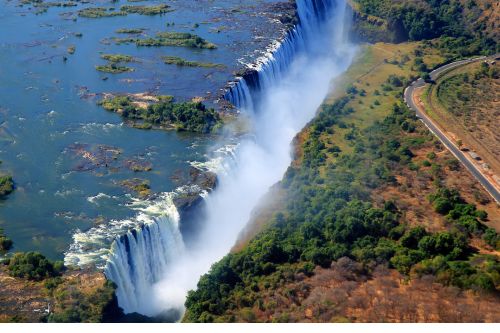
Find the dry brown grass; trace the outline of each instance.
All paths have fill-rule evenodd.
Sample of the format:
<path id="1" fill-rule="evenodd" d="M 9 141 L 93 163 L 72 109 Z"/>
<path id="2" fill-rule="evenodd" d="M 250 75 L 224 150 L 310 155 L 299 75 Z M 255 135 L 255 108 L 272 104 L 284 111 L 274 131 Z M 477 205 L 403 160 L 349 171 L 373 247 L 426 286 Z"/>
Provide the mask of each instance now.
<path id="1" fill-rule="evenodd" d="M 470 136 L 475 140 L 471 140 L 471 145 L 480 145 L 482 150 L 487 154 L 486 158 L 491 161 L 492 166 L 500 172 L 500 148 L 498 144 L 500 141 L 500 133 L 498 130 L 498 124 L 500 124 L 500 78 L 491 78 L 483 77 L 476 84 L 470 85 L 462 84 L 462 90 L 468 90 L 467 94 L 473 98 L 459 106 L 457 102 L 452 105 L 447 105 L 442 102 L 440 96 L 437 96 L 437 89 L 433 89 L 433 93 L 430 97 L 432 101 L 432 106 L 438 109 L 440 115 L 445 111 L 454 128 L 458 130 L 457 136 Z M 474 73 L 478 71 L 480 67 L 480 63 L 475 63 L 459 69 L 450 73 L 441 79 L 438 84 L 456 75 L 466 73 L 472 78 Z M 450 112 L 449 107 L 454 107 L 461 110 Z M 500 72 L 500 65 L 496 64 L 493 67 Z M 463 94 L 466 92 L 458 92 Z"/>
<path id="2" fill-rule="evenodd" d="M 455 158 L 437 139 L 424 144 L 421 148 L 412 150 L 414 155 L 413 162 L 419 166 L 419 170 L 411 170 L 407 167 L 395 170 L 397 185 L 387 185 L 373 191 L 372 198 L 375 203 L 382 207 L 384 201 L 393 200 L 404 215 L 405 221 L 413 226 L 423 226 L 430 231 L 441 231 L 449 228 L 445 218 L 435 212 L 427 197 L 436 190 L 436 181 L 447 187 L 457 189 L 465 200 L 476 205 L 478 209 L 485 210 L 488 214 L 488 220 L 484 223 L 500 232 L 500 210 L 498 205 L 468 171 L 462 165 L 455 162 Z M 437 171 L 433 170 L 433 166 L 423 166 L 425 160 L 442 167 Z M 433 153 L 437 156 L 433 160 L 428 158 L 429 153 Z M 422 124 L 420 130 L 426 131 Z"/>
<path id="3" fill-rule="evenodd" d="M 389 322 L 394 323 L 409 322 L 500 322 L 499 296 L 477 294 L 471 291 L 463 291 L 455 287 L 447 287 L 435 282 L 433 277 L 425 276 L 408 280 L 396 271 L 388 269 L 384 266 L 375 267 L 369 275 L 362 266 L 347 258 L 342 258 L 327 269 L 316 267 L 313 277 L 307 277 L 300 273 L 295 276 L 295 281 L 273 290 L 263 290 L 260 304 L 251 308 L 240 309 L 234 313 L 240 321 L 276 322 Z"/>
<path id="4" fill-rule="evenodd" d="M 69 271 L 63 274 L 62 278 L 62 282 L 56 289 L 55 293 L 52 296 L 45 287 L 45 281 L 36 282 L 20 278 L 14 278 L 9 276 L 5 266 L 0 266 L 0 322 L 40 322 L 49 312 L 61 311 L 68 307 L 73 302 L 80 302 L 78 298 L 82 295 L 91 297 L 106 284 L 106 277 L 100 272 L 82 270 L 74 271 Z"/>
<path id="5" fill-rule="evenodd" d="M 316 268 L 314 276 L 308 277 L 301 273 L 294 276 L 294 281 L 280 286 L 259 291 L 260 299 L 253 307 L 241 307 L 228 311 L 237 321 L 280 322 L 500 322 L 499 298 L 491 295 L 482 295 L 452 287 L 447 287 L 435 282 L 431 276 L 406 278 L 394 270 L 378 267 L 373 274 L 367 274 L 360 265 L 343 259 L 328 269 Z M 407 166 L 397 166 L 394 172 L 397 181 L 397 185 L 386 185 L 374 191 L 372 197 L 374 204 L 382 206 L 385 200 L 393 200 L 404 215 L 402 220 L 412 226 L 423 226 L 429 231 L 442 231 L 451 227 L 443 216 L 436 213 L 426 197 L 436 190 L 438 184 L 457 189 L 465 200 L 488 212 L 489 218 L 486 224 L 500 231 L 500 211 L 497 205 L 475 179 L 423 125 L 419 123 L 414 134 L 403 134 L 402 140 L 420 136 L 428 136 L 428 140 L 417 149 L 412 147 L 413 163 L 419 166 L 418 170 L 412 170 Z M 413 43 L 396 45 L 379 43 L 365 48 L 348 71 L 334 83 L 336 87 L 326 101 L 330 103 L 343 95 L 346 87 L 352 84 L 366 91 L 366 97 L 356 95 L 350 103 L 356 111 L 343 120 L 360 128 L 366 128 L 389 113 L 394 102 L 400 100 L 392 93 L 373 96 L 376 89 L 381 91 L 380 87 L 390 74 L 405 76 L 415 73 L 410 69 L 414 57 L 413 52 L 419 44 Z M 328 143 L 330 139 L 345 152 L 350 148 L 343 138 L 342 128 L 334 127 L 334 135 L 324 134 L 323 141 Z M 302 143 L 308 138 L 307 126 L 295 139 L 295 159 L 292 163 L 297 166 L 302 162 Z M 261 228 L 266 225 L 276 206 L 268 206 L 254 222 Z M 431 67 L 443 60 L 434 50 L 425 50 L 424 61 Z M 484 244 L 481 239 L 472 239 L 471 245 L 480 253 L 499 255 Z M 405 55 L 411 57 L 407 65 L 392 65 L 389 60 L 400 59 Z M 381 103 L 378 107 L 370 108 L 376 98 Z"/>
<path id="6" fill-rule="evenodd" d="M 45 311 L 50 303 L 50 299 L 46 293 L 42 282 L 33 282 L 11 277 L 7 273 L 5 267 L 0 267 L 0 322 L 18 321 L 27 322 L 39 322 Z"/>

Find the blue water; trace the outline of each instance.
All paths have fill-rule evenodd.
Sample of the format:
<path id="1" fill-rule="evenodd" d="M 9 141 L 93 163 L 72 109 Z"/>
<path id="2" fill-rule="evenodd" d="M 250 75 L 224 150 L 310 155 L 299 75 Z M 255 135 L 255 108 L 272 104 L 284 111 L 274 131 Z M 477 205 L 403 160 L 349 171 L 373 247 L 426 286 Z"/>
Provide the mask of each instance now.
<path id="1" fill-rule="evenodd" d="M 313 117 L 331 88 L 331 81 L 347 69 L 357 49 L 348 42 L 347 35 L 350 13 L 347 9 L 345 0 L 296 0 L 300 22 L 265 58 L 256 62 L 257 71 L 254 78 L 240 78 L 227 96 L 242 108 L 241 112 L 249 122 L 250 135 L 239 139 L 237 148 L 226 159 L 228 167 L 219 172 L 218 187 L 205 197 L 205 209 L 197 236 L 189 242 L 184 242 L 181 233 L 182 219 L 168 197 L 158 202 L 168 214 L 148 218 L 142 229 L 127 234 L 115 243 L 105 269 L 105 275 L 117 285 L 116 293 L 119 304 L 126 313 L 137 312 L 152 316 L 173 312 L 182 317 L 186 295 L 197 286 L 200 276 L 206 273 L 212 265 L 228 253 L 254 212 L 255 208 L 272 185 L 279 182 L 292 160 L 291 143 L 294 137 Z"/>
<path id="2" fill-rule="evenodd" d="M 66 8 L 49 8 L 47 12 L 37 15 L 31 6 L 19 7 L 17 1 L 0 0 L 0 149 L 1 171 L 12 174 L 16 184 L 16 191 L 0 204 L 0 227 L 15 241 L 14 251 L 37 250 L 52 258 L 62 258 L 72 242 L 75 231 L 84 231 L 96 226 L 133 217 L 138 212 L 129 205 L 136 196 L 117 184 L 123 179 L 140 178 L 150 181 L 153 193 L 170 192 L 180 185 L 171 178 L 179 169 L 184 170 L 194 161 L 206 161 L 208 152 L 214 149 L 214 137 L 172 132 L 140 130 L 126 127 L 119 116 L 105 111 L 96 105 L 100 93 L 108 92 L 123 93 L 145 92 L 174 95 L 177 100 L 185 100 L 198 96 L 204 97 L 208 104 L 213 104 L 228 80 L 232 80 L 234 71 L 261 54 L 264 47 L 281 34 L 280 27 L 258 11 L 262 5 L 277 0 L 255 1 L 204 1 L 188 0 L 172 2 L 174 12 L 159 16 L 145 16 L 133 14 L 123 17 L 92 19 L 76 17 L 74 11 L 94 5 L 116 7 L 132 3 L 103 1 Z M 218 45 L 217 50 L 203 50 L 178 47 L 138 48 L 134 45 L 114 45 L 108 38 L 128 36 L 114 33 L 119 28 L 146 28 L 145 34 L 152 36 L 159 31 L 192 32 Z M 107 166 L 79 172 L 75 170 L 88 160 L 74 154 L 71 148 L 80 143 L 86 150 L 94 153 L 105 145 L 122 152 Z M 126 65 L 135 68 L 134 72 L 115 75 L 96 71 L 93 66 L 106 63 L 100 57 L 100 53 L 119 53 L 133 56 L 139 61 Z M 163 64 L 160 57 L 165 55 L 178 56 L 191 60 L 224 64 L 226 69 L 184 68 Z M 136 173 L 126 167 L 129 160 L 152 165 L 152 171 Z M 71 55 L 66 51 L 72 45 L 77 51 Z M 136 4 L 144 5 L 163 2 L 145 1 Z"/>

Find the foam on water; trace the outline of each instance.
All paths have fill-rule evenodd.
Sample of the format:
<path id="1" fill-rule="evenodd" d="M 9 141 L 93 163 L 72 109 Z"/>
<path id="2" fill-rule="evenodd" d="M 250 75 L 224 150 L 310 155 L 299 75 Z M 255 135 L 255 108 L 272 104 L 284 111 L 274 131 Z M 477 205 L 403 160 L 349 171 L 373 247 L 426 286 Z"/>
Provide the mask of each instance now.
<path id="1" fill-rule="evenodd" d="M 160 194 L 155 200 L 143 200 L 131 197 L 130 208 L 137 211 L 137 215 L 129 219 L 121 220 L 113 220 L 107 223 L 96 226 L 87 231 L 78 231 L 73 234 L 73 242 L 70 246 L 69 250 L 65 253 L 65 264 L 75 266 L 84 266 L 94 264 L 99 268 L 104 268 L 113 251 L 112 247 L 112 243 L 121 237 L 136 230 L 140 230 L 151 224 L 155 224 L 157 219 L 170 219 L 174 220 L 178 219 L 178 214 L 172 199 L 178 195 L 182 195 L 187 189 L 181 188 L 174 192 Z M 94 204 L 97 199 L 110 196 L 101 193 L 93 197 L 87 199 Z"/>
<path id="2" fill-rule="evenodd" d="M 152 227 L 158 231 L 178 233 L 179 215 L 173 201 L 176 197 L 188 195 L 199 195 L 207 198 L 208 192 L 197 185 L 192 184 L 178 187 L 175 191 L 161 193 L 152 199 L 140 199 L 128 195 L 130 202 L 126 205 L 138 213 L 129 219 L 119 220 L 112 220 L 107 223 L 96 226 L 86 231 L 76 230 L 73 236 L 73 241 L 65 255 L 64 261 L 66 265 L 83 267 L 89 265 L 95 265 L 100 269 L 104 269 L 107 276 L 113 281 L 117 281 L 117 271 L 112 272 L 112 262 L 117 260 L 114 254 L 120 252 L 120 244 L 126 244 L 125 238 L 136 235 L 147 229 L 153 224 L 165 224 L 175 226 L 176 232 L 156 225 Z M 191 164 L 203 171 L 221 172 L 227 167 L 228 159 L 221 156 L 232 156 L 237 145 L 227 145 L 216 150 L 211 158 L 204 162 L 191 161 Z M 88 197 L 87 201 L 99 206 L 99 200 L 116 198 L 104 193 L 98 193 L 97 195 Z M 133 302 L 129 306 L 122 302 L 121 306 L 127 309 L 134 309 L 139 305 Z M 174 237 L 175 241 L 182 241 L 182 238 Z M 162 237 L 171 239 L 170 235 Z M 173 249 L 183 248 L 178 246 Z"/>
<path id="3" fill-rule="evenodd" d="M 137 312 L 148 315 L 155 315 L 172 309 L 182 314 L 187 291 L 194 288 L 201 275 L 207 272 L 212 264 L 221 258 L 230 250 L 247 221 L 255 205 L 273 184 L 280 180 L 291 161 L 290 143 L 298 131 L 312 118 L 328 92 L 331 79 L 345 70 L 350 63 L 355 50 L 346 42 L 344 31 L 346 11 L 345 0 L 296 0 L 300 24 L 279 43 L 272 45 L 265 58 L 259 59 L 254 66 L 256 70 L 252 75 L 238 79 L 226 93 L 226 98 L 240 109 L 250 119 L 252 132 L 249 136 L 241 138 L 237 145 L 223 146 L 208 163 L 191 162 L 193 166 L 205 170 L 216 172 L 218 176 L 218 187 L 210 194 L 203 193 L 206 204 L 206 217 L 199 232 L 198 239 L 191 248 L 186 248 L 180 230 L 179 214 L 173 203 L 174 193 L 165 193 L 153 201 L 136 201 L 132 203 L 139 213 L 132 220 L 112 221 L 109 225 L 97 227 L 86 233 L 78 233 L 66 259 L 67 263 L 79 264 L 89 262 L 92 256 L 106 260 L 105 275 L 117 284 L 117 295 L 119 303 L 126 313 Z M 111 250 L 108 245 L 113 242 Z"/>
<path id="4" fill-rule="evenodd" d="M 98 200 L 105 198 L 107 199 L 111 198 L 111 196 L 104 193 L 98 193 L 97 195 L 88 197 L 87 200 L 89 202 L 98 205 Z"/>
<path id="5" fill-rule="evenodd" d="M 109 133 L 113 130 L 122 128 L 123 127 L 123 123 L 97 123 L 94 122 L 90 123 L 82 124 L 78 131 L 80 131 L 86 134 L 91 134 L 103 132 Z"/>
<path id="6" fill-rule="evenodd" d="M 227 144 L 219 148 L 212 152 L 205 162 L 195 161 L 191 161 L 190 165 L 202 171 L 206 171 L 215 173 L 219 175 L 227 172 L 231 167 L 235 160 L 236 154 L 239 144 L 235 143 L 236 144 Z"/>

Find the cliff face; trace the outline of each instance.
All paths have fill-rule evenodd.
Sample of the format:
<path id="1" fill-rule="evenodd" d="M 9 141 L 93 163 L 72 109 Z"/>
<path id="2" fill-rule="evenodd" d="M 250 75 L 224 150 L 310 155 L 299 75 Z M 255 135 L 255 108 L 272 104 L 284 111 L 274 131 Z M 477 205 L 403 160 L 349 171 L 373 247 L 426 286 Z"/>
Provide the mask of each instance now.
<path id="1" fill-rule="evenodd" d="M 45 295 L 43 286 L 39 283 L 28 283 L 20 279 L 17 279 L 9 276 L 4 268 L 0 266 L 0 322 L 40 322 L 43 317 L 47 314 L 47 311 L 50 307 L 50 298 Z"/>
<path id="2" fill-rule="evenodd" d="M 389 28 L 389 25 L 387 21 L 381 18 L 360 12 L 358 8 L 351 3 L 351 8 L 353 12 L 353 23 L 351 27 L 351 40 L 358 42 L 394 42 L 397 40 L 395 31 Z"/>
<path id="3" fill-rule="evenodd" d="M 217 177 L 215 173 L 201 171 L 193 167 L 191 167 L 180 177 L 185 178 L 181 183 L 196 190 L 177 196 L 173 201 L 179 213 L 181 224 L 180 229 L 184 242 L 187 244 L 192 241 L 196 241 L 196 236 L 203 226 L 206 201 L 205 203 L 204 195 L 214 190 L 217 185 Z"/>
<path id="4" fill-rule="evenodd" d="M 497 1 L 492 0 L 478 1 L 454 0 L 443 2 L 439 2 L 424 0 L 413 1 L 407 0 L 382 0 L 378 1 L 366 0 L 349 0 L 348 3 L 353 11 L 353 17 L 352 36 L 354 40 L 366 42 L 390 42 L 395 43 L 410 40 L 417 40 L 437 38 L 442 36 L 451 37 L 465 37 L 469 39 L 479 39 L 490 40 L 486 43 L 498 43 L 499 29 L 498 30 L 499 6 Z"/>
<path id="5" fill-rule="evenodd" d="M 189 294 L 185 321 L 206 322 L 375 322 L 499 321 L 500 315 L 496 308 L 500 301 L 497 291 L 500 285 L 498 250 L 485 243 L 482 232 L 471 232 L 474 224 L 480 231 L 489 226 L 500 226 L 498 207 L 465 169 L 453 162 L 454 158 L 428 131 L 404 105 L 401 98 L 404 87 L 419 74 L 419 62 L 430 68 L 446 60 L 450 53 L 460 54 L 463 50 L 452 49 L 433 40 L 395 44 L 381 43 L 364 47 L 357 60 L 344 76 L 336 82 L 340 89 L 328 97 L 315 118 L 295 139 L 295 158 L 283 179 L 270 193 L 280 193 L 273 205 L 266 199 L 232 253 L 213 266 L 212 270 L 200 279 L 197 289 Z M 383 18 L 361 12 L 354 2 L 353 6 L 354 24 L 352 32 L 359 41 L 396 41 L 410 32 L 413 23 L 394 32 Z M 455 208 L 470 206 L 471 212 L 445 215 L 428 198 L 437 197 L 453 200 Z M 449 238 L 454 248 L 427 251 L 427 240 Z M 464 37 L 458 33 L 447 40 L 458 40 Z M 481 52 L 486 50 L 471 48 L 465 52 Z M 477 296 L 476 290 L 483 290 L 485 296 Z M 487 220 L 478 219 L 486 211 Z M 474 303 L 482 308 L 477 312 Z"/>
<path id="6" fill-rule="evenodd" d="M 113 287 L 100 272 L 80 270 L 68 270 L 60 277 L 38 281 L 30 281 L 9 276 L 5 268 L 0 266 L 0 322 L 103 322 L 122 315 L 121 311 L 117 306 Z"/>

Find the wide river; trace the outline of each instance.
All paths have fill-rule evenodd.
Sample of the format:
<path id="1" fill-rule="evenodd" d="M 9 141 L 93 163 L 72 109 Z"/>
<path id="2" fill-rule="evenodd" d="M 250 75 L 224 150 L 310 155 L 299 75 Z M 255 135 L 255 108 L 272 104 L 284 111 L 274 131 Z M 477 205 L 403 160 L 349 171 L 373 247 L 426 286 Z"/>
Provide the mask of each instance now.
<path id="1" fill-rule="evenodd" d="M 266 14 L 277 0 L 216 0 L 204 1 L 188 0 L 167 2 L 175 11 L 162 15 L 151 16 L 134 14 L 96 19 L 79 17 L 76 11 L 89 7 L 112 7 L 118 10 L 121 5 L 152 5 L 166 2 L 92 1 L 88 3 L 77 3 L 77 7 L 50 7 L 45 12 L 31 5 L 20 6 L 21 0 L 0 0 L 0 149 L 1 171 L 14 175 L 16 191 L 0 204 L 0 226 L 14 241 L 14 251 L 36 250 L 54 259 L 61 259 L 72 243 L 75 233 L 130 218 L 137 214 L 137 205 L 147 206 L 136 194 L 120 185 L 123 180 L 137 178 L 150 181 L 152 193 L 166 193 L 183 184 L 175 177 L 195 162 L 207 162 L 211 152 L 226 143 L 211 136 L 151 130 L 142 130 L 126 127 L 118 115 L 105 111 L 96 104 L 102 92 L 137 93 L 144 92 L 173 95 L 179 101 L 201 96 L 211 105 L 226 83 L 234 77 L 233 73 L 262 54 L 270 43 L 281 36 L 283 26 Z M 137 47 L 133 44 L 115 45 L 111 37 L 128 37 L 115 32 L 123 28 L 144 28 L 141 39 L 162 31 L 187 32 L 197 35 L 219 46 L 214 50 L 173 47 Z M 103 53 L 132 55 L 137 61 L 126 65 L 134 68 L 133 72 L 118 74 L 99 73 L 94 66 L 107 63 L 99 57 Z M 223 68 L 191 68 L 163 64 L 161 56 L 178 56 L 189 60 L 222 64 Z M 108 233 L 96 244 L 88 244 L 78 249 L 91 252 L 97 247 L 108 247 L 114 236 Z M 152 171 L 134 172 L 136 165 L 150 167 Z"/>

